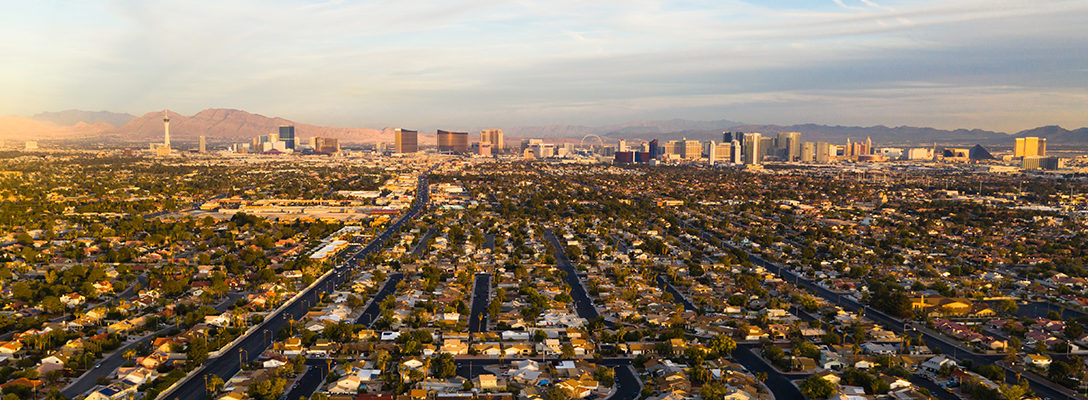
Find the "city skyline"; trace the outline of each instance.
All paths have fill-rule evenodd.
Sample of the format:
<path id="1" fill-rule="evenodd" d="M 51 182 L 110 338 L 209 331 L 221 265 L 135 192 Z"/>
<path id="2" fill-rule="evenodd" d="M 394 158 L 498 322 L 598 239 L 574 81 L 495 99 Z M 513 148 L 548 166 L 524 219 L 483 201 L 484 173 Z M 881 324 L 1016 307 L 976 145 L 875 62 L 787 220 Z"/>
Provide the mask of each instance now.
<path id="1" fill-rule="evenodd" d="M 190 115 L 209 106 L 243 108 L 324 125 L 363 127 L 396 126 L 407 119 L 421 125 L 480 125 L 603 124 L 645 119 L 735 120 L 758 124 L 902 125 L 986 129 L 1009 132 L 1045 125 L 1088 126 L 1083 107 L 1087 40 L 1077 32 L 1077 23 L 1088 15 L 1088 4 L 1062 1 L 1004 3 L 999 8 L 985 2 L 913 3 L 839 0 L 820 3 L 786 2 L 771 7 L 739 2 L 692 5 L 644 3 L 598 4 L 591 8 L 560 4 L 495 5 L 483 2 L 410 5 L 348 2 L 255 4 L 145 3 L 67 4 L 44 2 L 6 5 L 5 15 L 18 16 L 0 29 L 19 40 L 0 44 L 13 61 L 0 67 L 9 94 L 0 100 L 0 115 L 24 115 L 66 109 L 100 109 L 138 114 L 159 107 Z"/>

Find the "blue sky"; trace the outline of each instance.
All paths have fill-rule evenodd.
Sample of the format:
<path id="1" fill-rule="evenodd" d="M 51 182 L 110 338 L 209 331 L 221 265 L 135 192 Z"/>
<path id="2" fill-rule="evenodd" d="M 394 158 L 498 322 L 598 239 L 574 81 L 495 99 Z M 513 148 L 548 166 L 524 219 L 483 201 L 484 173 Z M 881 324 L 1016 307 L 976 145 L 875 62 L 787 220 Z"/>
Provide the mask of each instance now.
<path id="1" fill-rule="evenodd" d="M 853 125 L 909 125 L 1013 131 L 1049 124 L 1077 127 L 1088 125 L 1088 39 L 1082 23 L 1088 20 L 1088 1 L 951 0 L 937 1 L 835 0 L 789 1 L 496 1 L 492 0 L 292 1 L 54 1 L 40 0 L 0 4 L 0 88 L 0 114 L 26 115 L 69 108 L 139 113 L 166 108 L 188 115 L 209 107 L 228 107 L 310 123 L 343 126 L 480 127 L 549 124 L 605 124 L 644 119 L 726 119 L 755 123 L 813 123 Z"/>

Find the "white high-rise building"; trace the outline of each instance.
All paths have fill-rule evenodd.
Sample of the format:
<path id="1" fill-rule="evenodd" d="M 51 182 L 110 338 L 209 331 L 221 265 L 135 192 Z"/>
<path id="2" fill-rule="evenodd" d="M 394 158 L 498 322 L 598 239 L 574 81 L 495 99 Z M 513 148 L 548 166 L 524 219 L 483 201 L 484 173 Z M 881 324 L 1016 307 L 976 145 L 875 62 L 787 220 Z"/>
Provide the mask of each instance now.
<path id="1" fill-rule="evenodd" d="M 743 140 L 743 164 L 749 165 L 760 164 L 762 160 L 762 153 L 761 145 L 762 137 L 760 133 L 744 133 Z"/>

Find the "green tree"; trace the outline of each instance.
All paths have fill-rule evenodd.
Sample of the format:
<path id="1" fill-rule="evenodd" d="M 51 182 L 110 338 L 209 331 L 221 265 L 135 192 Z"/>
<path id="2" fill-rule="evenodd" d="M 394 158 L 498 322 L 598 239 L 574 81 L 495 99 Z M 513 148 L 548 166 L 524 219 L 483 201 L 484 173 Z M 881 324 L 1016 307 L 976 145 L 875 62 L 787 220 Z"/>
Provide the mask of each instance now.
<path id="1" fill-rule="evenodd" d="M 615 382 L 615 372 L 612 368 L 608 368 L 603 366 L 598 366 L 594 371 L 593 375 L 595 380 L 597 380 L 600 384 L 604 386 L 609 387 L 613 386 Z"/>
<path id="2" fill-rule="evenodd" d="M 41 304 L 44 310 L 49 313 L 58 313 L 64 311 L 65 307 L 58 297 L 54 296 L 48 296 L 43 299 Z"/>
<path id="3" fill-rule="evenodd" d="M 448 378 L 453 377 L 456 373 L 456 367 L 454 357 L 448 353 L 443 353 L 431 361 L 431 374 L 437 378 Z"/>
<path id="4" fill-rule="evenodd" d="M 1001 384 L 999 391 L 1005 400 L 1019 400 L 1025 397 L 1029 392 L 1028 384 L 1027 381 L 1023 381 L 1020 385 L 1015 385 Z"/>
<path id="5" fill-rule="evenodd" d="M 712 338 L 709 343 L 709 348 L 721 357 L 728 357 L 736 348 L 736 343 L 732 338 L 724 334 L 720 334 Z"/>
<path id="6" fill-rule="evenodd" d="M 834 384 L 819 376 L 813 375 L 803 380 L 799 385 L 802 394 L 811 399 L 826 399 L 834 393 L 835 389 Z"/>
<path id="7" fill-rule="evenodd" d="M 208 351 L 206 339 L 199 336 L 189 343 L 189 348 L 187 352 L 187 362 L 194 366 L 198 365 L 208 357 Z"/>
<path id="8" fill-rule="evenodd" d="M 571 400 L 573 397 L 571 393 L 567 389 L 557 386 L 552 386 L 547 392 L 548 400 Z"/>

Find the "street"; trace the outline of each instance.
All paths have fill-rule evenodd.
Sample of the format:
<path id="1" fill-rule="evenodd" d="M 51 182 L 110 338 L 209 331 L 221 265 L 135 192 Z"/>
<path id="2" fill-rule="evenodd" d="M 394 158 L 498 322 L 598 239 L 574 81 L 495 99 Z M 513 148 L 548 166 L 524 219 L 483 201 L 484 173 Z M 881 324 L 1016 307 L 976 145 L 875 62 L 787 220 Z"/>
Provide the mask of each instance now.
<path id="1" fill-rule="evenodd" d="M 330 292 L 347 281 L 350 276 L 347 272 L 358 267 L 357 263 L 380 250 L 393 233 L 398 232 L 406 221 L 416 217 L 429 202 L 429 191 L 427 181 L 427 174 L 423 174 L 419 179 L 416 201 L 410 209 L 361 250 L 348 258 L 346 262 L 336 267 L 331 274 L 324 275 L 282 308 L 268 317 L 249 334 L 222 351 L 220 356 L 207 360 L 192 374 L 158 396 L 159 399 L 172 398 L 178 400 L 200 400 L 208 395 L 204 384 L 205 376 L 212 374 L 228 381 L 240 368 L 242 363 L 254 360 L 271 344 L 275 334 L 285 327 L 290 321 L 300 319 L 308 310 L 310 305 L 317 304 L 322 294 Z"/>

